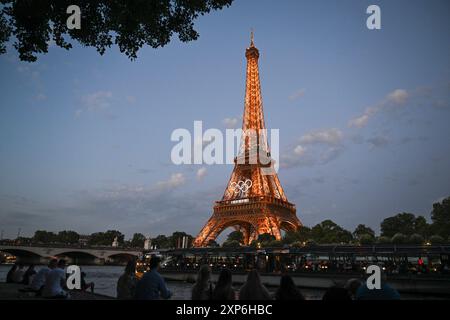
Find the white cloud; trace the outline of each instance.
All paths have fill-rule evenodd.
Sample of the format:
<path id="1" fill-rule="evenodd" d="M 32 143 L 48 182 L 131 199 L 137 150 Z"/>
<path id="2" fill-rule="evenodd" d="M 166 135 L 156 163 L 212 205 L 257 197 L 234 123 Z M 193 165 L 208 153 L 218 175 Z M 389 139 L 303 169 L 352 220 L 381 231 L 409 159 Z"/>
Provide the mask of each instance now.
<path id="1" fill-rule="evenodd" d="M 302 88 L 296 91 L 292 94 L 289 96 L 289 100 L 292 101 L 294 101 L 304 96 L 305 94 L 305 90 L 306 89 Z"/>
<path id="2" fill-rule="evenodd" d="M 382 110 L 396 105 L 402 105 L 406 102 L 410 95 L 406 90 L 402 89 L 397 89 L 386 95 L 384 99 L 377 104 L 371 107 L 366 108 L 365 112 L 363 114 L 352 119 L 348 123 L 349 127 L 361 128 L 365 127 L 368 123 L 369 119 L 375 115 Z"/>
<path id="3" fill-rule="evenodd" d="M 184 174 L 180 173 L 176 173 L 171 175 L 171 176 L 168 180 L 164 181 L 160 181 L 156 184 L 156 188 L 160 190 L 171 190 L 176 188 L 184 184 L 185 184 L 186 180 Z"/>
<path id="4" fill-rule="evenodd" d="M 204 167 L 200 167 L 202 168 L 198 169 L 196 175 L 198 180 L 202 180 L 207 174 L 207 169 Z"/>
<path id="5" fill-rule="evenodd" d="M 305 154 L 306 150 L 306 148 L 300 145 L 297 145 L 294 149 L 294 153 L 299 156 L 303 156 Z"/>
<path id="6" fill-rule="evenodd" d="M 232 129 L 237 127 L 238 123 L 239 123 L 239 119 L 237 118 L 226 118 L 222 120 L 222 122 L 226 128 Z"/>
<path id="7" fill-rule="evenodd" d="M 285 168 L 300 166 L 305 166 L 324 165 L 340 156 L 344 150 L 344 148 L 342 144 L 344 136 L 341 130 L 336 128 L 332 128 L 328 129 L 323 129 L 309 132 L 300 137 L 299 141 L 300 143 L 296 145 L 290 150 L 284 153 L 281 159 L 281 166 Z M 311 146 L 306 149 L 305 145 Z"/>
<path id="8" fill-rule="evenodd" d="M 342 146 L 336 146 L 338 147 L 333 147 L 329 148 L 324 152 L 320 155 L 318 163 L 323 165 L 328 163 L 336 159 L 343 153 L 344 149 L 344 147 Z"/>
<path id="9" fill-rule="evenodd" d="M 110 101 L 112 97 L 112 92 L 108 91 L 98 91 L 93 93 L 82 96 L 81 100 L 82 100 L 85 110 L 90 112 L 93 111 L 98 111 L 106 109 L 110 107 L 111 103 Z"/>
<path id="10" fill-rule="evenodd" d="M 352 119 L 349 122 L 349 127 L 352 127 L 361 128 L 366 126 L 368 122 L 370 116 L 368 114 L 364 114 L 360 116 Z"/>
<path id="11" fill-rule="evenodd" d="M 402 89 L 397 89 L 387 95 L 387 101 L 397 104 L 404 104 L 409 96 L 408 92 L 406 90 Z"/>
<path id="12" fill-rule="evenodd" d="M 336 145 L 341 143 L 343 136 L 342 130 L 335 128 L 331 128 L 329 129 L 325 129 L 314 131 L 307 133 L 300 138 L 300 143 L 305 144 L 319 144 Z"/>

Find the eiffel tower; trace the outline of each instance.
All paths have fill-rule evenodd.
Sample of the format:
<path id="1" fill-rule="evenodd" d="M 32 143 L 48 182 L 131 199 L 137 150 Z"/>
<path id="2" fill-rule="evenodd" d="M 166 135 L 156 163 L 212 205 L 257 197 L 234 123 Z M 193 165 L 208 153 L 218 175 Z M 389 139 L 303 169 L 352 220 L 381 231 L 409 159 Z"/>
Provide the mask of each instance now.
<path id="1" fill-rule="evenodd" d="M 242 129 L 243 132 L 238 156 L 234 159 L 235 165 L 227 187 L 221 200 L 216 202 L 213 209 L 213 214 L 199 233 L 194 242 L 194 246 L 198 247 L 207 246 L 211 240 L 215 240 L 222 231 L 229 227 L 242 232 L 244 236 L 244 244 L 248 245 L 261 234 L 266 233 L 273 235 L 277 240 L 281 240 L 281 230 L 291 231 L 296 230 L 302 225 L 296 215 L 296 206 L 288 201 L 274 169 L 274 161 L 271 157 L 265 127 L 258 66 L 259 50 L 254 46 L 253 31 L 250 46 L 246 50 L 247 65 L 246 76 L 246 83 L 245 106 Z M 255 135 L 247 134 L 254 131 Z"/>

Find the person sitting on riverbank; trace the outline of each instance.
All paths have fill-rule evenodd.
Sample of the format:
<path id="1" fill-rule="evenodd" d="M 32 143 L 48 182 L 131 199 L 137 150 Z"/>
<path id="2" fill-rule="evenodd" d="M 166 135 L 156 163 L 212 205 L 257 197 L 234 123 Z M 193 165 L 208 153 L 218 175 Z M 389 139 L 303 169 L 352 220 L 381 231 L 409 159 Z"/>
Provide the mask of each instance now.
<path id="1" fill-rule="evenodd" d="M 161 298 L 165 299 L 169 299 L 172 294 L 168 289 L 166 285 L 162 276 L 158 272 L 161 260 L 158 256 L 153 256 L 150 261 L 150 271 L 148 271 L 143 275 L 142 279 L 138 282 L 136 287 L 135 298 L 139 300 L 157 300 Z"/>
<path id="2" fill-rule="evenodd" d="M 62 259 L 58 261 L 57 267 L 49 272 L 47 276 L 44 288 L 42 294 L 45 298 L 56 299 L 65 299 L 69 297 L 68 293 L 64 289 L 66 285 L 65 260 Z"/>
<path id="3" fill-rule="evenodd" d="M 241 288 L 239 292 L 239 300 L 270 300 L 271 296 L 269 292 L 266 287 L 262 283 L 258 272 L 255 268 L 248 273 L 247 280 Z"/>
<path id="4" fill-rule="evenodd" d="M 135 275 L 136 269 L 136 263 L 133 259 L 132 261 L 128 261 L 123 274 L 119 277 L 117 285 L 117 298 L 127 300 L 133 299 L 135 293 L 137 281 L 136 274 Z"/>
<path id="5" fill-rule="evenodd" d="M 41 268 L 38 272 L 33 278 L 31 282 L 30 288 L 34 291 L 36 292 L 36 296 L 41 296 L 42 292 L 43 289 L 46 282 L 46 279 L 49 272 L 57 267 L 57 259 L 51 259 L 49 262 L 48 266 L 45 266 Z"/>
<path id="6" fill-rule="evenodd" d="M 24 274 L 25 274 L 25 269 L 23 264 L 19 263 L 15 272 L 13 273 L 12 278 L 13 283 L 22 283 Z"/>
<path id="7" fill-rule="evenodd" d="M 275 295 L 275 299 L 278 300 L 305 300 L 304 296 L 302 294 L 298 288 L 296 287 L 294 282 L 291 276 L 287 275 L 283 275 L 280 280 L 280 286 L 277 290 Z"/>
<path id="8" fill-rule="evenodd" d="M 352 300 L 350 294 L 347 289 L 337 286 L 333 286 L 329 288 L 328 288 L 322 298 L 323 301 L 350 301 Z"/>
<path id="9" fill-rule="evenodd" d="M 211 271 L 208 265 L 202 265 L 198 273 L 196 282 L 192 289 L 192 293 L 191 300 L 208 300 L 212 299 L 213 288 L 210 279 L 211 275 Z"/>
<path id="10" fill-rule="evenodd" d="M 32 264 L 31 264 L 26 271 L 23 276 L 22 284 L 27 285 L 27 286 L 30 285 L 31 281 L 36 274 L 35 266 Z"/>
<path id="11" fill-rule="evenodd" d="M 13 276 L 17 269 L 18 265 L 16 264 L 14 264 L 8 272 L 7 275 L 6 279 L 6 283 L 11 283 L 15 282 L 13 280 Z"/>
<path id="12" fill-rule="evenodd" d="M 359 279 L 355 278 L 351 278 L 353 279 L 349 279 L 345 285 L 345 289 L 347 289 L 352 299 L 355 300 L 356 298 L 356 293 L 359 288 L 362 284 L 362 283 Z"/>
<path id="13" fill-rule="evenodd" d="M 228 269 L 222 269 L 219 275 L 218 281 L 213 291 L 212 298 L 214 300 L 235 300 L 235 292 L 232 286 L 232 275 L 230 270 Z"/>
<path id="14" fill-rule="evenodd" d="M 400 300 L 400 294 L 386 282 L 387 278 L 386 274 L 383 271 L 381 274 L 381 289 L 369 289 L 367 285 L 361 285 L 356 292 L 356 300 Z"/>
<path id="15" fill-rule="evenodd" d="M 81 291 L 85 291 L 89 289 L 90 289 L 91 293 L 94 293 L 95 283 L 93 282 L 86 282 L 86 273 L 82 271 L 80 275 L 81 279 Z"/>

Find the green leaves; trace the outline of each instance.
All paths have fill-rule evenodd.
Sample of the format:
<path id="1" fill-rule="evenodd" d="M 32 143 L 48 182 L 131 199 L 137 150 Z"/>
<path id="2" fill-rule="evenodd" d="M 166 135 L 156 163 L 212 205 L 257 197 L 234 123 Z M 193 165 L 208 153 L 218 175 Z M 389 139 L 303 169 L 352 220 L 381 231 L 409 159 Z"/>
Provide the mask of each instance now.
<path id="1" fill-rule="evenodd" d="M 161 47 L 169 43 L 173 34 L 178 34 L 179 41 L 186 42 L 196 40 L 200 34 L 194 29 L 194 20 L 201 15 L 230 6 L 233 0 L 208 0 L 204 1 L 192 0 L 100 0 L 96 1 L 64 0 L 3 0 L 0 15 L 0 54 L 7 52 L 5 45 L 11 38 L 15 39 L 14 48 L 18 51 L 20 60 L 32 62 L 37 60 L 37 54 L 47 53 L 50 41 L 54 41 L 55 45 L 69 50 L 73 46 L 67 39 L 72 39 L 87 47 L 95 47 L 100 54 L 104 54 L 106 50 L 114 44 L 118 46 L 120 51 L 132 59 L 137 58 L 137 53 L 145 44 L 154 48 Z M 65 11 L 69 5 L 78 5 L 81 10 L 81 29 L 68 29 L 66 23 L 69 16 Z"/>

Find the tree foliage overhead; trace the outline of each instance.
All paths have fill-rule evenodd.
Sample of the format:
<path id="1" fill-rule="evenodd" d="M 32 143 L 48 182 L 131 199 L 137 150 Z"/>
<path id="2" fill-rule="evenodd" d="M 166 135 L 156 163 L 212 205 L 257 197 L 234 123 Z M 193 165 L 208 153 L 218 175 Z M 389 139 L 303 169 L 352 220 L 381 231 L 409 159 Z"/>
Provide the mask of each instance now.
<path id="1" fill-rule="evenodd" d="M 6 44 L 12 37 L 14 41 L 14 48 L 18 51 L 20 59 L 24 61 L 36 61 L 36 54 L 47 53 L 50 41 L 62 48 L 69 49 L 73 46 L 68 39 L 69 37 L 84 46 L 93 47 L 101 54 L 114 44 L 118 46 L 120 51 L 132 59 L 136 58 L 138 50 L 145 45 L 155 48 L 161 47 L 169 43 L 172 35 L 177 34 L 180 41 L 185 42 L 196 40 L 199 36 L 198 32 L 194 29 L 194 20 L 201 15 L 230 6 L 233 0 L 94 0 L 1 0 L 0 23 L 0 53 L 6 53 Z M 78 5 L 81 10 L 81 29 L 67 29 L 67 20 L 70 15 L 65 12 L 70 5 Z"/>

